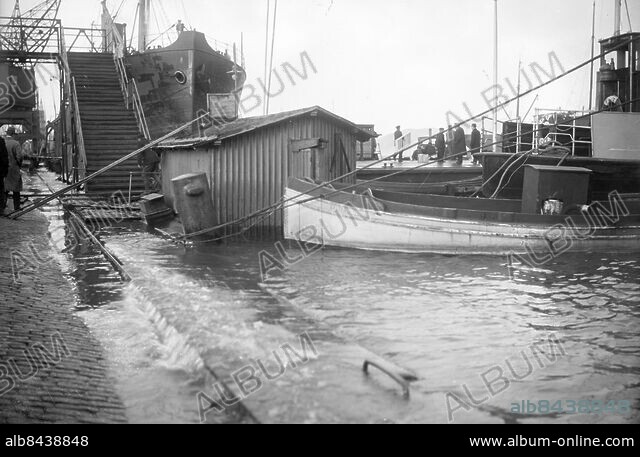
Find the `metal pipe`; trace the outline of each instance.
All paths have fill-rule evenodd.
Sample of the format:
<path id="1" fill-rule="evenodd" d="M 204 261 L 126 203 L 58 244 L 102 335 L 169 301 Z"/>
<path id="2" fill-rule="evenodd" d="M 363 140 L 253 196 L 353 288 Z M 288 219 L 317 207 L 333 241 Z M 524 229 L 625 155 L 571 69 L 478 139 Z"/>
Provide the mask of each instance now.
<path id="1" fill-rule="evenodd" d="M 132 186 L 133 176 L 133 172 L 130 172 L 129 190 L 128 195 L 128 203 L 131 204 L 132 192 Z"/>
<path id="2" fill-rule="evenodd" d="M 87 177 L 61 190 L 33 205 L 18 212 L 10 214 L 8 217 L 14 220 L 48 203 L 53 200 L 74 190 L 82 186 L 118 166 L 136 157 L 141 153 L 156 146 L 162 142 L 167 140 L 175 136 L 179 133 L 208 116 L 210 114 L 206 113 L 187 123 L 166 135 L 153 141 L 141 148 L 127 155 L 107 166 L 101 169 Z"/>
<path id="3" fill-rule="evenodd" d="M 87 235 L 92 242 L 100 249 L 104 256 L 118 273 L 119 273 L 123 281 L 127 282 L 131 281 L 131 277 L 124 268 L 124 264 L 101 242 L 98 239 L 87 226 L 82 218 L 72 210 L 67 210 L 71 217 L 75 219 L 78 224 Z M 52 193 L 51 195 L 55 194 L 53 190 L 40 174 L 36 173 L 38 177 Z M 60 204 L 64 206 L 64 203 L 60 197 L 54 197 L 59 200 Z"/>
<path id="4" fill-rule="evenodd" d="M 76 221 L 90 239 L 100 250 L 112 266 L 120 275 L 123 281 L 130 282 L 132 278 L 125 270 L 122 262 L 96 237 L 86 225 L 80 216 L 79 216 L 73 211 L 69 211 L 69 213 Z"/>
<path id="5" fill-rule="evenodd" d="M 621 4 L 622 0 L 614 0 L 615 2 L 614 24 L 614 36 L 619 36 L 621 32 Z"/>
<path id="6" fill-rule="evenodd" d="M 373 366 L 389 376 L 401 386 L 403 390 L 403 397 L 408 400 L 410 396 L 410 387 L 408 382 L 401 376 L 388 370 L 380 365 L 374 362 L 367 360 L 366 359 L 363 365 L 363 369 L 364 373 L 369 374 L 369 366 Z"/>

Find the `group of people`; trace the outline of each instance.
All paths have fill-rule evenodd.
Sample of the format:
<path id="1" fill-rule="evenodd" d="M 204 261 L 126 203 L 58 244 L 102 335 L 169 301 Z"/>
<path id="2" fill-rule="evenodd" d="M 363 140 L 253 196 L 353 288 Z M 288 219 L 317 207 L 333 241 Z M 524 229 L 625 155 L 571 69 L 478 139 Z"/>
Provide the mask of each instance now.
<path id="1" fill-rule="evenodd" d="M 449 126 L 448 130 L 449 134 L 445 137 L 445 128 L 440 128 L 436 137 L 435 146 L 430 139 L 427 144 L 423 144 L 414 154 L 414 161 L 419 154 L 426 154 L 430 156 L 435 156 L 441 163 L 447 160 L 455 160 L 460 166 L 467 154 L 467 143 L 466 134 L 461 124 L 455 127 Z M 478 162 L 475 154 L 481 152 L 481 134 L 477 128 L 477 124 L 472 124 L 472 130 L 469 148 L 473 158 L 474 163 Z"/>
<path id="2" fill-rule="evenodd" d="M 16 131 L 14 127 L 9 127 L 6 133 L 6 137 L 0 137 L 0 215 L 4 215 L 9 192 L 13 193 L 13 206 L 15 212 L 21 209 L 21 193 L 23 184 L 21 171 L 22 163 L 22 148 L 19 142 L 15 139 Z"/>

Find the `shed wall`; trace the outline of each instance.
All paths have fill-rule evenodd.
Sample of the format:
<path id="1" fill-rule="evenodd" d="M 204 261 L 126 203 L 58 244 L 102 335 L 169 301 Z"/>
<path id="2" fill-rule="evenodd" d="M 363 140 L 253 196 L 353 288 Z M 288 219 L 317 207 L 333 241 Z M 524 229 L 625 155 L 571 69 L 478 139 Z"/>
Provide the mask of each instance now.
<path id="1" fill-rule="evenodd" d="M 282 198 L 289 177 L 313 177 L 311 162 L 314 151 L 317 158 L 316 179 L 328 181 L 345 174 L 356 167 L 356 139 L 349 127 L 320 116 L 304 116 L 223 140 L 221 145 L 209 145 L 195 149 L 162 149 L 162 174 L 163 192 L 169 205 L 173 205 L 171 180 L 182 174 L 203 171 L 207 173 L 211 185 L 213 202 L 219 225 L 235 221 L 279 202 Z M 278 211 L 256 224 L 257 233 L 263 236 L 281 236 L 283 223 L 282 211 Z M 291 140 L 321 138 L 327 142 L 322 150 L 312 150 L 305 153 L 290 151 Z M 340 135 L 349 161 L 348 167 L 336 143 L 336 135 Z M 355 174 L 344 181 L 355 183 Z M 333 173 L 331 167 L 334 153 L 336 158 Z"/>

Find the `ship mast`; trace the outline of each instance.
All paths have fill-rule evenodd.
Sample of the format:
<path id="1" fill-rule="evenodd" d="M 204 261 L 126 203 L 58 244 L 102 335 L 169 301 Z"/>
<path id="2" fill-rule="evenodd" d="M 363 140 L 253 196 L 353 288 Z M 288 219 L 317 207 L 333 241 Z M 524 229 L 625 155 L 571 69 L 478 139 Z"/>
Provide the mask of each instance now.
<path id="1" fill-rule="evenodd" d="M 495 108 L 493 112 L 493 153 L 498 152 L 498 119 L 497 121 L 498 113 L 498 104 L 499 106 L 498 97 L 498 45 L 499 41 L 498 28 L 498 0 L 494 0 L 494 72 L 494 98 Z"/>
<path id="2" fill-rule="evenodd" d="M 150 10 L 150 0 L 139 0 L 139 5 L 138 9 L 139 13 L 139 27 L 138 44 L 138 48 L 139 52 L 144 52 L 147 47 L 147 39 L 149 26 Z"/>
<path id="3" fill-rule="evenodd" d="M 622 0 L 615 0 L 614 27 L 614 36 L 619 36 L 621 32 L 621 8 Z"/>

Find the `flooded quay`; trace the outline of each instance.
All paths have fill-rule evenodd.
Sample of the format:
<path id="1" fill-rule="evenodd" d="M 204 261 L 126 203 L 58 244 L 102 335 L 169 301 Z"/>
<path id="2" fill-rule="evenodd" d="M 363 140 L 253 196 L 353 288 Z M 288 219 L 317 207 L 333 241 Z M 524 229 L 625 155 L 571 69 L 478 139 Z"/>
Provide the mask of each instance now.
<path id="1" fill-rule="evenodd" d="M 469 451 L 476 447 L 635 447 L 640 407 L 640 0 L 582 0 L 427 0 L 245 0 L 236 3 L 201 0 L 0 0 L 0 425 L 0 448 L 48 447 L 187 452 L 217 444 L 208 425 L 428 425 L 415 444 Z M 377 446 L 382 438 L 350 434 L 351 441 Z M 156 425 L 184 425 L 175 433 L 158 433 Z M 115 434 L 95 425 L 147 425 L 119 429 Z M 40 437 L 28 424 L 48 427 Z M 242 426 L 241 446 L 250 432 Z"/>
<path id="2" fill-rule="evenodd" d="M 419 255 L 380 253 L 327 248 L 263 278 L 260 265 L 261 252 L 275 252 L 273 242 L 241 242 L 185 247 L 144 229 L 143 224 L 127 224 L 101 229 L 99 237 L 122 262 L 133 280 L 127 284 L 89 241 L 63 253 L 58 239 L 58 257 L 76 293 L 74 308 L 104 347 L 109 366 L 131 422 L 190 423 L 206 422 L 403 423 L 638 423 L 640 265 L 635 255 L 566 255 L 539 269 L 519 265 L 511 279 L 507 257 Z M 362 374 L 362 348 L 418 375 L 409 400 L 402 398 L 400 387 L 380 373 Z M 525 403 L 562 402 L 564 412 L 529 413 L 513 406 Z M 65 224 L 60 206 L 53 204 L 45 209 L 52 233 Z M 578 402 L 602 401 L 602 413 L 579 414 Z M 236 391 L 234 396 L 215 388 L 218 382 Z M 32 177 L 33 191 L 43 191 L 41 181 Z M 298 245 L 287 247 L 291 258 L 296 258 Z M 569 414 L 566 402 L 575 402 L 575 413 Z M 239 373 L 239 385 L 232 376 Z"/>

